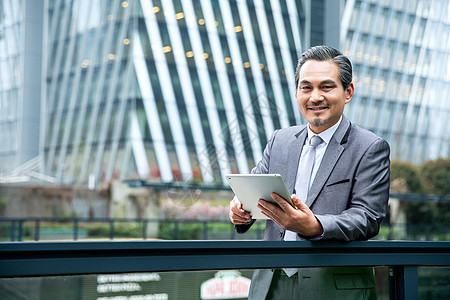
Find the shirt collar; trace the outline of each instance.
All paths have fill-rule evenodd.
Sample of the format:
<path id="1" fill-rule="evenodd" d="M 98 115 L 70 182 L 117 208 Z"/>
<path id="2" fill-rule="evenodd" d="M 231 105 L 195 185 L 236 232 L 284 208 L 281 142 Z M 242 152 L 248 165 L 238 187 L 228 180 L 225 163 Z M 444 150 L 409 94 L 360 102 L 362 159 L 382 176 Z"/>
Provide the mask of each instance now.
<path id="1" fill-rule="evenodd" d="M 325 143 L 328 144 L 335 132 L 339 126 L 342 120 L 342 114 L 341 116 L 337 123 L 335 124 L 331 127 L 324 131 L 319 134 L 315 134 L 310 128 L 309 125 L 307 126 L 308 134 L 307 142 L 315 135 L 316 135 L 320 136 Z"/>

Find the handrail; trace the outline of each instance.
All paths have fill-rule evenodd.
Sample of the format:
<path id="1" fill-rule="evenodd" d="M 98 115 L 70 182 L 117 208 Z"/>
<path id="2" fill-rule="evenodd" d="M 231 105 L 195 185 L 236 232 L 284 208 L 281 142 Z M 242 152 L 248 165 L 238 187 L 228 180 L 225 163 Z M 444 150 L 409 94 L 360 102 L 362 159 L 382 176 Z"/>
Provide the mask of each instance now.
<path id="1" fill-rule="evenodd" d="M 418 291 L 418 266 L 450 266 L 450 242 L 396 241 L 315 242 L 303 241 L 294 242 L 254 241 L 96 241 L 94 242 L 38 242 L 2 243 L 0 249 L 0 277 L 33 276 L 45 276 L 129 272 L 170 271 L 268 268 L 295 267 L 379 266 L 391 266 L 393 270 L 393 283 L 397 299 L 417 299 Z"/>
<path id="2" fill-rule="evenodd" d="M 12 242 L 2 243 L 0 249 L 0 277 L 21 276 L 69 275 L 109 272 L 206 270 L 223 269 L 244 269 L 290 267 L 362 266 L 375 266 L 379 265 L 396 266 L 450 266 L 450 242 L 396 241 L 318 242 L 301 241 L 295 242 L 260 241 L 82 241 L 78 242 Z"/>

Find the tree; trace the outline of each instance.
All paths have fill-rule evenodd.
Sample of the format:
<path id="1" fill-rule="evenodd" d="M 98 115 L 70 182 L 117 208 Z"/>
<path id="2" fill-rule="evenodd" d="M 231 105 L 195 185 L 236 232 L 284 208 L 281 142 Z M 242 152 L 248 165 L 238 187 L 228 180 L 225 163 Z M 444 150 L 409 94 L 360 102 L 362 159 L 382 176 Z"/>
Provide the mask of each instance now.
<path id="1" fill-rule="evenodd" d="M 450 195 L 450 158 L 445 159 L 441 158 L 433 161 L 428 161 L 423 163 L 420 168 L 420 173 L 426 192 L 431 194 L 446 195 Z"/>
<path id="2" fill-rule="evenodd" d="M 423 193 L 423 187 L 418 167 L 408 162 L 391 161 L 390 172 L 391 190 L 395 193 Z M 409 202 L 402 205 L 406 205 L 406 218 L 408 225 L 415 224 L 428 224 L 432 223 L 435 213 L 435 209 L 436 205 L 433 203 L 427 203 L 427 204 L 420 202 L 413 203 Z M 410 227 L 407 231 L 411 231 Z"/>
<path id="3" fill-rule="evenodd" d="M 421 179 L 419 175 L 419 168 L 412 164 L 407 162 L 396 161 L 392 161 L 390 167 L 390 174 L 391 188 L 393 192 L 400 193 L 421 193 L 423 190 Z"/>
<path id="4" fill-rule="evenodd" d="M 421 166 L 420 173 L 426 192 L 431 194 L 444 195 L 450 195 L 450 159 L 439 158 L 438 160 L 424 162 Z M 450 219 L 450 203 L 446 202 L 437 202 L 436 205 L 436 212 L 433 219 L 433 222 L 436 223 L 448 224 Z"/>

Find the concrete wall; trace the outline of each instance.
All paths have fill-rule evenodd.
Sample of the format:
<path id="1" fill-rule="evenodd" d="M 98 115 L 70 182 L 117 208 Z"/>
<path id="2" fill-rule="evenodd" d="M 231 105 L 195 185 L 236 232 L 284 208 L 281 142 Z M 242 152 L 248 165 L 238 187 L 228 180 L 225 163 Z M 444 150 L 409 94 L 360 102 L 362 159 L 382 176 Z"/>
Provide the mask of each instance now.
<path id="1" fill-rule="evenodd" d="M 0 217 L 18 218 L 37 217 L 70 217 L 93 218 L 104 218 L 109 216 L 110 204 L 109 195 L 103 191 L 92 191 L 70 187 L 59 187 L 35 185 L 36 186 L 28 186 L 12 185 L 4 186 L 0 185 Z"/>
<path id="2" fill-rule="evenodd" d="M 37 217 L 68 217 L 91 218 L 159 218 L 159 193 L 151 189 L 143 188 L 131 188 L 120 182 L 112 182 L 109 186 L 95 190 L 91 190 L 69 186 L 15 185 L 0 185 L 0 217 L 18 218 Z"/>

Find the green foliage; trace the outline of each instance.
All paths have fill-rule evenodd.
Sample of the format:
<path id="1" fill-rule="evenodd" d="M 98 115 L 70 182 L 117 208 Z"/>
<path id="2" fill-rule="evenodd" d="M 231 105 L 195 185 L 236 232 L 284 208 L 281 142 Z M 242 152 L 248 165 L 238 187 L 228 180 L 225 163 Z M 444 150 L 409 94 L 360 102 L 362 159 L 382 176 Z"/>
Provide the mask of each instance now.
<path id="1" fill-rule="evenodd" d="M 450 194 L 450 159 L 439 159 L 432 161 L 427 161 L 418 167 L 407 162 L 391 161 L 391 190 L 395 193 L 424 193 L 446 195 Z M 419 225 L 437 225 L 448 224 L 450 217 L 450 203 L 434 202 L 419 202 L 413 203 L 409 202 L 407 205 L 407 221 L 410 226 Z M 416 232 L 422 229 L 415 228 Z"/>
<path id="2" fill-rule="evenodd" d="M 435 202 L 428 203 L 418 202 L 407 203 L 407 224 L 432 224 L 435 220 L 435 216 L 439 214 L 439 211 L 437 211 L 436 204 Z"/>
<path id="3" fill-rule="evenodd" d="M 143 232 L 141 223 L 114 223 L 114 238 L 141 238 Z M 89 225 L 84 227 L 87 231 L 88 237 L 105 238 L 110 236 L 110 224 L 97 223 L 99 224 Z"/>
<path id="4" fill-rule="evenodd" d="M 109 226 L 104 224 L 97 224 L 90 226 L 86 227 L 88 237 L 108 237 L 109 235 Z"/>
<path id="5" fill-rule="evenodd" d="M 396 161 L 392 161 L 390 167 L 390 174 L 391 188 L 394 192 L 413 193 L 421 193 L 423 190 L 421 179 L 419 175 L 419 168 L 412 164 L 407 162 Z"/>
<path id="6" fill-rule="evenodd" d="M 5 212 L 6 208 L 9 203 L 11 199 L 11 196 L 7 195 L 4 195 L 0 196 L 0 216 L 5 216 Z"/>
<path id="7" fill-rule="evenodd" d="M 437 213 L 434 220 L 433 221 L 434 223 L 445 224 L 450 225 L 450 203 L 448 202 L 439 202 L 441 203 L 436 203 L 436 209 Z"/>
<path id="8" fill-rule="evenodd" d="M 11 227 L 11 223 L 5 222 L 0 222 L 0 241 L 9 241 L 10 237 Z"/>
<path id="9" fill-rule="evenodd" d="M 176 228 L 176 224 L 172 222 L 161 222 L 159 226 L 159 233 L 158 238 L 168 240 L 178 239 L 179 240 L 194 240 L 201 239 L 203 229 L 203 225 L 200 223 L 182 223 L 178 224 L 178 228 Z"/>
<path id="10" fill-rule="evenodd" d="M 425 162 L 419 167 L 407 162 L 395 161 L 391 161 L 390 171 L 391 187 L 394 192 L 413 193 L 423 193 L 443 195 L 450 195 L 450 158 L 445 159 L 439 158 L 440 159 Z"/>
<path id="11" fill-rule="evenodd" d="M 0 199 L 0 207 L 6 207 L 6 205 L 10 202 L 11 198 L 11 196 L 7 195 L 3 195 L 5 196 L 1 196 Z"/>
<path id="12" fill-rule="evenodd" d="M 420 168 L 420 173 L 426 192 L 431 194 L 448 195 L 450 194 L 450 158 L 446 159 L 441 158 L 433 161 L 428 161 L 423 163 Z"/>
<path id="13" fill-rule="evenodd" d="M 232 223 L 230 222 L 228 222 L 223 223 L 208 223 L 207 227 L 209 232 L 229 232 L 231 227 L 235 225 L 230 224 Z"/>

